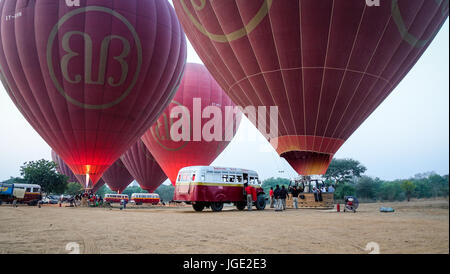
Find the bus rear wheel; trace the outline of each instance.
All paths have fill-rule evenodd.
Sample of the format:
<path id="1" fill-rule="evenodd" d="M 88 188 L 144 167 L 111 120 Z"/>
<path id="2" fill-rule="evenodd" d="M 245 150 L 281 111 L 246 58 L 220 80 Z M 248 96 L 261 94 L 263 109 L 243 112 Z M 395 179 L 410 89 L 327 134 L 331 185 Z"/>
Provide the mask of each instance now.
<path id="1" fill-rule="evenodd" d="M 244 210 L 246 206 L 246 203 L 244 202 L 237 202 L 236 204 L 236 208 L 240 211 Z"/>
<path id="2" fill-rule="evenodd" d="M 212 210 L 212 211 L 217 212 L 221 211 L 223 208 L 223 203 L 221 202 L 212 202 L 210 206 Z"/>
<path id="3" fill-rule="evenodd" d="M 264 210 L 266 205 L 265 196 L 263 195 L 258 195 L 257 199 L 255 203 L 255 205 L 258 211 L 259 210 Z"/>
<path id="4" fill-rule="evenodd" d="M 205 208 L 205 205 L 202 203 L 196 203 L 191 205 L 193 206 L 193 207 L 195 211 L 200 212 Z"/>

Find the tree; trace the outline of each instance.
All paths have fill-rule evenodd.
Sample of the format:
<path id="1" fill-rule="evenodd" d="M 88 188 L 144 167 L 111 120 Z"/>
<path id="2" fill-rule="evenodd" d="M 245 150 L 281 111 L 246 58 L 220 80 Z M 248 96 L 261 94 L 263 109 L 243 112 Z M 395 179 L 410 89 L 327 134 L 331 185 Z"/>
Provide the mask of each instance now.
<path id="1" fill-rule="evenodd" d="M 160 197 L 161 201 L 166 201 L 164 202 L 172 201 L 173 199 L 175 187 L 172 185 L 171 184 L 169 185 L 162 184 L 162 185 L 158 187 L 155 191 Z"/>
<path id="2" fill-rule="evenodd" d="M 404 191 L 407 197 L 407 200 L 409 203 L 410 199 L 410 198 L 414 191 L 416 187 L 414 183 L 410 181 L 404 181 L 401 183 L 401 187 Z"/>
<path id="3" fill-rule="evenodd" d="M 48 161 L 44 159 L 40 159 L 42 160 L 26 162 L 20 169 L 21 174 L 26 182 L 30 184 L 36 184 L 41 186 L 42 191 L 46 193 L 61 194 L 65 191 L 67 184 L 68 177 L 64 175 L 57 173 L 56 168 L 56 164 L 52 161 Z"/>
<path id="4" fill-rule="evenodd" d="M 74 195 L 82 194 L 84 191 L 83 187 L 78 183 L 73 182 L 69 182 L 71 183 L 68 183 L 65 191 L 65 194 Z"/>
<path id="5" fill-rule="evenodd" d="M 355 191 L 357 196 L 363 198 L 375 199 L 377 195 L 377 193 L 382 183 L 381 182 L 378 178 L 374 179 L 370 177 L 366 176 L 363 176 L 357 180 L 355 187 Z"/>
<path id="6" fill-rule="evenodd" d="M 344 199 L 345 196 L 351 196 L 355 195 L 355 187 L 349 184 L 342 183 L 337 185 L 334 195 L 335 199 Z"/>
<path id="7" fill-rule="evenodd" d="M 328 170 L 324 176 L 326 180 L 336 182 L 336 184 L 348 182 L 351 182 L 353 179 L 361 177 L 364 172 L 366 171 L 366 167 L 365 167 L 358 161 L 351 159 L 333 159 L 329 166 Z"/>
<path id="8" fill-rule="evenodd" d="M 23 178 L 17 177 L 9 177 L 11 178 L 0 183 L 5 183 L 12 184 L 14 183 L 23 184 L 27 183 Z"/>
<path id="9" fill-rule="evenodd" d="M 107 194 L 112 194 L 116 192 L 114 192 L 105 185 L 104 185 L 95 193 L 98 195 L 104 197 L 106 193 Z"/>

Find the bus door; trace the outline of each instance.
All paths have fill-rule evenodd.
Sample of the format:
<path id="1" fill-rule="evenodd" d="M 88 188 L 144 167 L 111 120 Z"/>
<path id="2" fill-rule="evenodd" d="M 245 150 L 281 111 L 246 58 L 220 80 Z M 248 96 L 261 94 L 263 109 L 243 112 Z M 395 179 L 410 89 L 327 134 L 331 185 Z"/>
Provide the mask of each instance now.
<path id="1" fill-rule="evenodd" d="M 246 184 L 244 183 L 249 183 L 248 173 L 247 175 L 247 173 L 243 173 L 243 183 Z"/>

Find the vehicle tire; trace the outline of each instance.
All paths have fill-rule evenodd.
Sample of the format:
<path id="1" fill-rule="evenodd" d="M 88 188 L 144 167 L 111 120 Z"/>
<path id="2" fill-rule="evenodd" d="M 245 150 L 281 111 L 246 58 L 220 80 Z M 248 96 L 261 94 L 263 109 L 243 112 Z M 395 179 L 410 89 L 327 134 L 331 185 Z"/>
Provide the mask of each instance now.
<path id="1" fill-rule="evenodd" d="M 221 202 L 212 202 L 210 206 L 212 210 L 212 211 L 217 212 L 222 211 L 223 207 L 223 203 Z"/>
<path id="2" fill-rule="evenodd" d="M 193 207 L 195 211 L 199 212 L 203 211 L 204 207 L 205 209 L 205 204 L 201 203 L 196 203 L 191 205 L 193 206 Z"/>
<path id="3" fill-rule="evenodd" d="M 246 203 L 244 202 L 237 202 L 236 204 L 236 208 L 240 211 L 244 210 L 246 206 Z"/>
<path id="4" fill-rule="evenodd" d="M 259 210 L 264 210 L 266 205 L 265 196 L 263 195 L 258 195 L 257 199 L 255 203 L 255 205 L 258 211 Z"/>

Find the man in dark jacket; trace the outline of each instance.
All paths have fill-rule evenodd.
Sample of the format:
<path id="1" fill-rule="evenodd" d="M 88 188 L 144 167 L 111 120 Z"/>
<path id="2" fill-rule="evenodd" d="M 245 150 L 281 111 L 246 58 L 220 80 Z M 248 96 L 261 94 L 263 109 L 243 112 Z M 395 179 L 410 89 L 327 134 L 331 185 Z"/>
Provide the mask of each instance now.
<path id="1" fill-rule="evenodd" d="M 279 211 L 283 210 L 281 209 L 282 205 L 281 207 L 280 193 L 281 189 L 280 189 L 279 185 L 277 185 L 274 191 L 275 205 L 275 211 Z"/>
<path id="2" fill-rule="evenodd" d="M 298 199 L 299 191 L 296 186 L 294 186 L 290 188 L 290 191 L 292 195 L 293 199 L 293 204 L 294 208 L 298 209 Z"/>
<path id="3" fill-rule="evenodd" d="M 282 210 L 285 210 L 286 208 L 286 202 L 287 194 L 288 194 L 286 189 L 284 185 L 283 185 L 280 191 L 280 197 L 282 205 Z"/>

